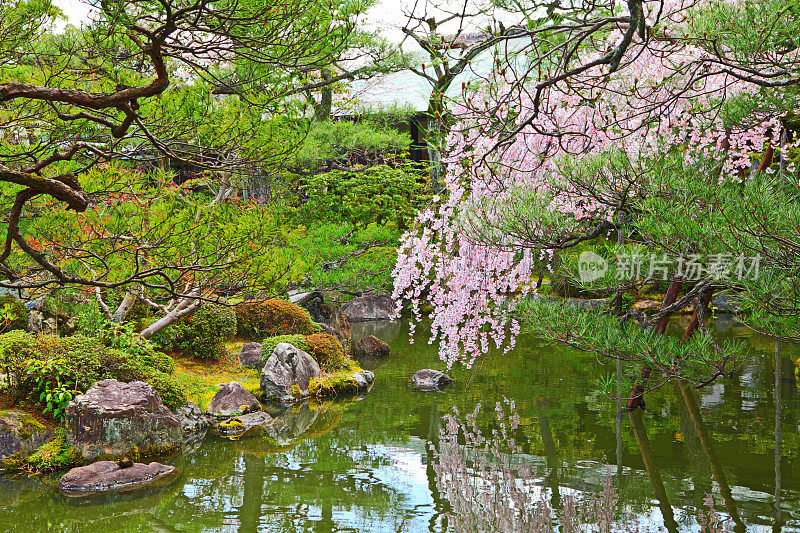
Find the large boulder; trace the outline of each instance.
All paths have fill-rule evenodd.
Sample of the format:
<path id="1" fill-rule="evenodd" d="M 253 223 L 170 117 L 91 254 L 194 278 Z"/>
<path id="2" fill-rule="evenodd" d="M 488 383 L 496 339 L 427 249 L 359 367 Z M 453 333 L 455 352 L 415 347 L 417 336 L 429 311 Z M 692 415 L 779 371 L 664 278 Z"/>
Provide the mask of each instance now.
<path id="1" fill-rule="evenodd" d="M 206 416 L 200 408 L 192 402 L 187 403 L 179 407 L 175 410 L 175 414 L 179 421 L 181 429 L 184 435 L 194 433 L 200 432 L 208 428 L 209 422 Z"/>
<path id="2" fill-rule="evenodd" d="M 241 365 L 247 368 L 260 369 L 263 367 L 264 362 L 262 357 L 261 344 L 256 342 L 252 342 L 243 344 L 239 357 Z"/>
<path id="3" fill-rule="evenodd" d="M 272 354 L 267 361 L 262 370 L 260 381 L 261 388 L 266 399 L 290 402 L 308 395 L 308 388 L 311 378 L 319 378 L 321 371 L 316 361 L 306 352 L 288 343 L 279 343 L 274 349 Z"/>
<path id="4" fill-rule="evenodd" d="M 381 295 L 368 295 L 355 298 L 345 303 L 340 311 L 348 318 L 350 322 L 354 322 L 380 320 L 389 320 L 395 311 L 395 306 L 393 301 L 389 296 Z"/>
<path id="5" fill-rule="evenodd" d="M 412 377 L 412 382 L 417 389 L 422 391 L 429 392 L 441 391 L 450 385 L 453 380 L 447 375 L 440 371 L 431 369 L 423 369 L 416 372 Z"/>
<path id="6" fill-rule="evenodd" d="M 80 452 L 84 459 L 94 460 L 100 457 L 115 457 L 149 455 L 171 451 L 180 447 L 182 441 L 181 422 L 169 409 L 164 406 L 158 393 L 152 386 L 142 382 L 123 383 L 113 379 L 108 379 L 96 383 L 84 394 L 78 396 L 66 407 L 66 432 L 68 442 Z"/>
<path id="7" fill-rule="evenodd" d="M 240 383 L 234 381 L 229 383 L 221 385 L 220 389 L 211 400 L 206 414 L 219 418 L 224 418 L 241 415 L 261 409 L 259 402 L 250 392 L 244 389 Z"/>
<path id="8" fill-rule="evenodd" d="M 53 431 L 37 420 L 31 415 L 23 411 L 15 410 L 0 411 L 0 461 L 13 457 L 21 460 L 27 457 L 53 437 Z"/>
<path id="9" fill-rule="evenodd" d="M 62 477 L 59 483 L 59 488 L 64 495 L 71 497 L 87 496 L 99 493 L 118 492 L 123 492 L 146 488 L 166 486 L 178 477 L 178 472 L 175 467 L 154 462 L 148 464 L 138 463 L 126 465 L 111 461 L 99 461 L 86 466 L 73 468 Z"/>
<path id="10" fill-rule="evenodd" d="M 263 411 L 259 411 L 227 419 L 213 426 L 213 430 L 220 436 L 234 439 L 259 434 L 272 425 L 273 421 L 272 417 Z"/>
<path id="11" fill-rule="evenodd" d="M 357 357 L 387 357 L 390 353 L 390 348 L 388 344 L 374 335 L 368 335 L 359 341 L 353 348 L 353 355 Z"/>

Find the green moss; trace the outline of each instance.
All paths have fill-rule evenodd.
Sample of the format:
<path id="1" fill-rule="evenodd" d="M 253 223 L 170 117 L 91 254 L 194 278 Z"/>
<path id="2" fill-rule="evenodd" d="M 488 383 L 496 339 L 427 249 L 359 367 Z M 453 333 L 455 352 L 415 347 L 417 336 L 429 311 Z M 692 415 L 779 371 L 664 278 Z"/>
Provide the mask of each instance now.
<path id="1" fill-rule="evenodd" d="M 218 384 L 237 381 L 247 390 L 258 397 L 260 390 L 260 374 L 258 370 L 244 368 L 231 363 L 221 362 L 202 361 L 180 358 L 176 360 L 176 372 L 174 376 L 188 396 L 188 400 L 196 404 L 203 410 L 207 409 L 210 401 L 219 390 Z"/>
<path id="2" fill-rule="evenodd" d="M 325 373 L 319 378 L 311 378 L 308 389 L 311 396 L 321 397 L 336 396 L 340 394 L 351 394 L 359 392 L 361 388 L 356 380 L 352 377 L 354 373 L 358 372 L 362 370 L 358 365 L 353 362 L 353 364 L 349 364 L 347 369 L 333 373 Z"/>
<path id="3" fill-rule="evenodd" d="M 68 443 L 66 439 L 65 430 L 59 429 L 51 440 L 42 446 L 24 461 L 25 464 L 39 471 L 47 471 L 58 470 L 79 465 L 84 462 L 82 457 L 78 451 Z"/>

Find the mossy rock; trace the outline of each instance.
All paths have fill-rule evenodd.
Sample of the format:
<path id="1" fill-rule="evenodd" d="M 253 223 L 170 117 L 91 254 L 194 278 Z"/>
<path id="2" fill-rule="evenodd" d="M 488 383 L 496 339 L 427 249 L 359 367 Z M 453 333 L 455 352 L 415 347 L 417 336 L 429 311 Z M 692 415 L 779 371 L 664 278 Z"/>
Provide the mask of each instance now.
<path id="1" fill-rule="evenodd" d="M 362 393 L 368 391 L 374 380 L 374 376 L 372 372 L 366 371 L 355 365 L 351 365 L 348 369 L 333 373 L 326 373 L 318 378 L 311 379 L 309 385 L 309 394 L 318 398 L 331 397 L 342 395 L 349 395 Z"/>
<path id="2" fill-rule="evenodd" d="M 64 429 L 58 429 L 51 440 L 42 446 L 27 458 L 25 464 L 33 468 L 38 471 L 49 471 L 60 470 L 80 465 L 84 463 L 82 456 L 76 449 L 67 442 Z"/>
<path id="3" fill-rule="evenodd" d="M 0 411 L 0 459 L 3 467 L 11 469 L 18 468 L 38 449 L 47 443 L 53 438 L 54 430 L 41 422 L 30 414 L 18 409 Z"/>

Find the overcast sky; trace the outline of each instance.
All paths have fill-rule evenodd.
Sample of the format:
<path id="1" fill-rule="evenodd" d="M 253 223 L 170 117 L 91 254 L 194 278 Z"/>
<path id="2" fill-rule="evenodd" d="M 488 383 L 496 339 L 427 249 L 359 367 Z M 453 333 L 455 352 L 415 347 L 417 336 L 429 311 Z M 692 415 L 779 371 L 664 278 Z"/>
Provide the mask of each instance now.
<path id="1" fill-rule="evenodd" d="M 378 28 L 384 36 L 394 42 L 401 42 L 404 36 L 400 29 L 405 23 L 407 19 L 406 12 L 417 3 L 416 0 L 381 0 L 368 12 L 365 21 L 368 25 Z M 89 7 L 86 3 L 79 0 L 52 0 L 56 5 L 62 9 L 69 21 L 58 24 L 61 28 L 67 23 L 78 26 L 89 18 Z M 455 0 L 437 0 L 443 3 L 449 3 Z M 445 27 L 445 32 L 455 31 L 455 26 L 450 30 Z M 424 0 L 418 0 L 420 5 L 424 4 Z M 409 41 L 405 45 L 412 45 Z M 413 45 L 408 48 L 417 48 Z"/>

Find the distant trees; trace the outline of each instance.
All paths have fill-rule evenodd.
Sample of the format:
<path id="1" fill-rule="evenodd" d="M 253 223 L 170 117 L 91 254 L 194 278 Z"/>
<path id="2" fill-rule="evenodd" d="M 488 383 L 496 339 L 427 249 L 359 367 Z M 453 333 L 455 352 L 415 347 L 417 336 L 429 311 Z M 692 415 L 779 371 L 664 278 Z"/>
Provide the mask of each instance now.
<path id="1" fill-rule="evenodd" d="M 365 2 L 232 2 L 225 0 L 117 0 L 93 4 L 92 20 L 80 29 L 69 27 L 60 35 L 52 31 L 57 12 L 48 2 L 0 2 L 0 173 L 3 242 L 0 251 L 0 287 L 39 289 L 56 285 L 77 286 L 102 291 L 128 287 L 130 291 L 120 309 L 107 309 L 109 316 L 120 320 L 135 297 L 144 298 L 169 317 L 189 313 L 201 300 L 215 298 L 212 289 L 221 284 L 250 284 L 253 291 L 280 278 L 280 260 L 265 278 L 264 263 L 277 257 L 268 250 L 274 225 L 263 212 L 233 213 L 235 207 L 221 205 L 246 174 L 281 167 L 305 135 L 302 103 L 294 95 L 315 92 L 340 79 L 350 79 L 376 68 L 374 62 L 346 71 L 345 59 L 371 53 L 372 60 L 394 50 L 356 30 Z M 176 166 L 192 168 L 214 192 L 205 200 L 171 187 L 169 177 L 140 170 Z M 336 76 L 316 81 L 311 73 L 336 68 Z"/>

